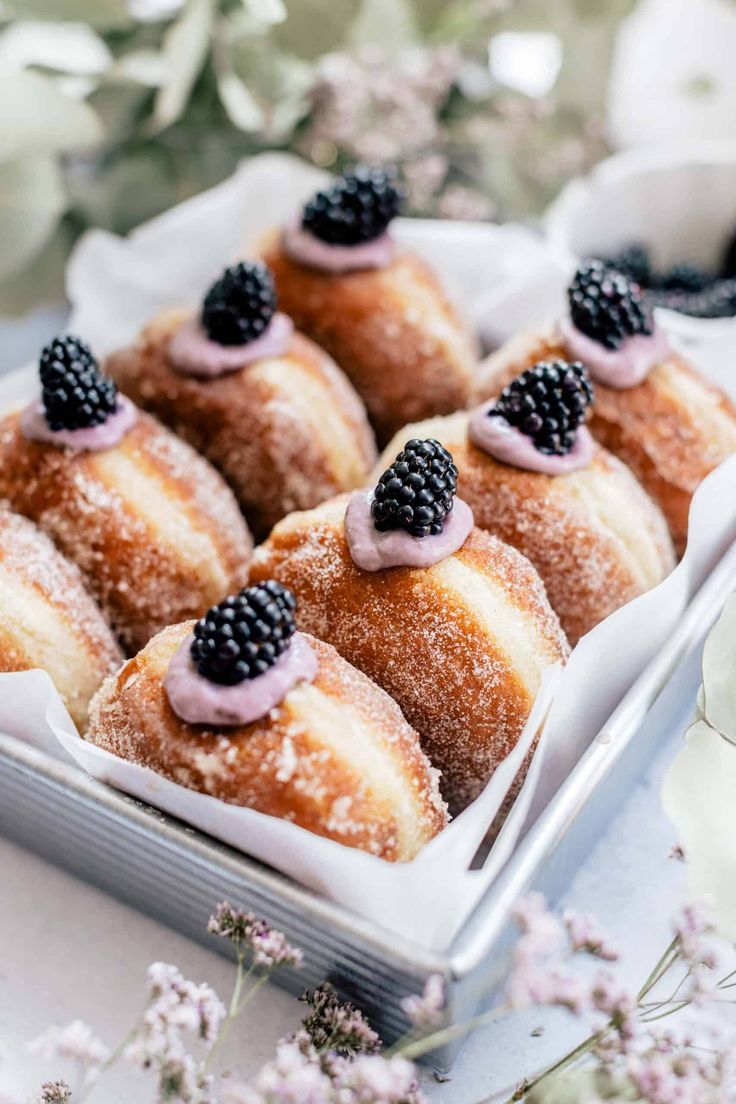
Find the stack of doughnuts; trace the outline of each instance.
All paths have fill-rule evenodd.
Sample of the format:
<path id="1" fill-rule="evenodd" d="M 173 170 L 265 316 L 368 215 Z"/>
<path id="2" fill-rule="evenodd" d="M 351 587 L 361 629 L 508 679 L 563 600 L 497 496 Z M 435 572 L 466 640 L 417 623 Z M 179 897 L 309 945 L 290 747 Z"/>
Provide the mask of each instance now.
<path id="1" fill-rule="evenodd" d="M 45 668 L 86 739 L 109 752 L 220 801 L 265 813 L 391 862 L 409 861 L 479 794 L 521 737 L 546 670 L 566 660 L 570 647 L 613 611 L 663 580 L 685 546 L 689 502 L 698 483 L 736 448 L 736 408 L 668 347 L 635 283 L 597 261 L 581 264 L 569 289 L 569 311 L 553 327 L 520 337 L 477 367 L 474 342 L 427 264 L 397 247 L 390 233 L 403 193 L 392 171 L 358 167 L 318 193 L 263 245 L 263 259 L 234 263 L 211 284 L 195 311 L 176 306 L 152 319 L 135 341 L 99 365 L 91 349 L 76 336 L 58 337 L 41 352 L 39 398 L 0 419 L 0 672 Z"/>

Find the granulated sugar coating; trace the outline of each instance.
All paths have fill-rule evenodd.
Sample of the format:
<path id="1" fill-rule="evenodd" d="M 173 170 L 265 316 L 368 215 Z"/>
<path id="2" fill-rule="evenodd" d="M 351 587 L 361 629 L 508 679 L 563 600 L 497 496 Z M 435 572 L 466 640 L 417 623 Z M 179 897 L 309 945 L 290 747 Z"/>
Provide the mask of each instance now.
<path id="1" fill-rule="evenodd" d="M 685 549 L 690 501 L 696 488 L 707 475 L 736 450 L 736 408 L 724 393 L 697 373 L 682 357 L 673 354 L 654 367 L 639 386 L 617 390 L 596 382 L 590 429 L 599 442 L 628 465 L 660 508 L 667 520 L 677 553 L 681 556 Z M 478 402 L 496 397 L 510 380 L 538 361 L 566 357 L 566 349 L 555 326 L 514 338 L 480 365 L 475 396 Z"/>
<path id="2" fill-rule="evenodd" d="M 184 311 L 168 311 L 149 324 L 134 345 L 110 356 L 105 366 L 124 394 L 158 417 L 209 459 L 230 484 L 256 534 L 264 535 L 289 511 L 308 508 L 335 494 L 362 485 L 375 459 L 375 445 L 362 403 L 344 375 L 323 351 L 299 334 L 294 334 L 289 347 L 282 355 L 265 358 L 227 375 L 204 380 L 178 374 L 169 362 L 167 350 L 172 337 L 188 316 Z"/>
<path id="3" fill-rule="evenodd" d="M 150 768 L 186 787 L 293 822 L 313 832 L 396 862 L 411 859 L 447 822 L 446 809 L 440 797 L 436 774 L 421 750 L 418 739 L 394 702 L 325 643 L 309 638 L 320 664 L 315 682 L 298 684 L 264 719 L 240 727 L 212 729 L 183 723 L 172 711 L 162 683 L 172 657 L 192 627 L 192 622 L 163 630 L 115 676 L 108 679 L 93 704 L 88 740 L 125 759 Z"/>
<path id="4" fill-rule="evenodd" d="M 396 568 L 374 573 L 360 572 L 350 557 L 342 527 L 348 496 L 340 496 L 312 511 L 285 518 L 255 553 L 250 576 L 256 582 L 273 577 L 291 588 L 298 598 L 298 623 L 308 632 L 333 644 L 342 655 L 387 690 L 419 733 L 430 760 L 443 773 L 442 790 L 454 813 L 478 795 L 496 766 L 511 750 L 525 725 L 545 667 L 565 657 L 569 647 L 537 574 L 526 558 L 490 535 L 474 529 L 461 551 L 428 569 Z"/>
<path id="5" fill-rule="evenodd" d="M 439 413 L 446 413 L 465 405 L 470 395 L 477 356 L 473 340 L 446 297 L 434 272 L 418 256 L 399 251 L 392 262 L 383 268 L 332 275 L 310 269 L 291 260 L 277 241 L 265 251 L 265 259 L 274 274 L 281 308 L 293 318 L 296 325 L 330 354 L 349 377 L 365 403 L 381 444 L 403 424 Z"/>
<path id="6" fill-rule="evenodd" d="M 59 553 L 48 538 L 27 519 L 0 508 L 0 671 L 7 672 L 41 668 L 49 673 L 77 726 L 83 729 L 86 724 L 89 700 L 104 678 L 122 662 L 123 657 L 101 612 L 85 589 L 79 570 Z"/>
<path id="7" fill-rule="evenodd" d="M 37 523 L 78 567 L 127 651 L 134 651 L 166 624 L 202 614 L 209 606 L 244 583 L 252 541 L 230 491 L 205 460 L 144 413 L 118 447 L 91 454 L 26 440 L 19 428 L 19 414 L 13 413 L 0 422 L 0 498 Z"/>
<path id="8" fill-rule="evenodd" d="M 533 562 L 544 582 L 551 602 L 572 644 L 612 612 L 660 582 L 674 566 L 674 555 L 665 519 L 626 466 L 596 443 L 590 465 L 565 475 L 549 475 L 510 466 L 496 460 L 468 440 L 468 413 L 462 412 L 405 427 L 387 447 L 375 470 L 379 472 L 405 437 L 436 438 L 451 453 L 459 473 L 457 494 L 471 506 L 477 525 L 513 545 Z"/>

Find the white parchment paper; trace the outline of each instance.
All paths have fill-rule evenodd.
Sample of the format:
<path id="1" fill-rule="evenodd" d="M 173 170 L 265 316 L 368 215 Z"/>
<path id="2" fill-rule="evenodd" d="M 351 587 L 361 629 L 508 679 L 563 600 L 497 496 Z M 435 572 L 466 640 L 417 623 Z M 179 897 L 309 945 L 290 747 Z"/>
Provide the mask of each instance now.
<path id="1" fill-rule="evenodd" d="M 736 535 L 736 457 L 704 481 L 692 504 L 689 549 L 675 571 L 658 587 L 612 615 L 580 641 L 564 671 L 550 671 L 519 746 L 498 769 L 482 795 L 410 864 L 392 865 L 258 813 L 228 805 L 164 780 L 149 770 L 128 764 L 80 740 L 47 676 L 40 672 L 0 675 L 0 729 L 75 762 L 92 775 L 146 801 L 265 862 L 377 923 L 434 950 L 447 946 L 510 855 L 526 823 L 547 803 L 626 691 L 673 631 L 692 594 Z M 100 356 L 134 338 L 140 327 L 159 310 L 180 303 L 195 305 L 220 270 L 284 218 L 324 177 L 288 155 L 268 154 L 248 162 L 227 182 L 171 211 L 123 239 L 101 231 L 88 232 L 76 250 L 68 270 L 68 292 L 74 309 L 70 328 L 87 339 Z M 560 262 L 528 231 L 518 226 L 397 220 L 396 236 L 435 265 L 470 323 L 494 342 L 560 311 L 564 281 Z M 524 787 L 482 869 L 468 868 L 547 712 L 548 720 Z M 0 383 L 0 409 L 11 401 L 30 397 L 36 389 L 35 369 L 30 366 Z"/>

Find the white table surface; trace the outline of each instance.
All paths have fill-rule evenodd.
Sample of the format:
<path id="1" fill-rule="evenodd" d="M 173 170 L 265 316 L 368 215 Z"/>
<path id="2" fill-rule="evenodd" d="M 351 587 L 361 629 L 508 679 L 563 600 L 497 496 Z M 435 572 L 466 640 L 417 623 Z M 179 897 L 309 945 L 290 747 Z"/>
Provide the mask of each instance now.
<path id="1" fill-rule="evenodd" d="M 155 959 L 175 963 L 187 977 L 212 984 L 223 998 L 229 994 L 233 967 L 224 959 L 0 838 L 0 1103 L 30 1100 L 44 1079 L 65 1074 L 63 1067 L 45 1064 L 27 1054 L 27 1043 L 50 1025 L 82 1018 L 112 1045 L 122 1038 L 142 1008 L 146 967 Z M 597 913 L 626 949 L 622 969 L 634 984 L 644 979 L 669 939 L 669 920 L 683 893 L 683 867 L 668 857 L 675 836 L 660 807 L 659 784 L 663 762 L 674 754 L 677 733 L 669 750 L 624 805 L 608 836 L 593 851 L 571 890 L 568 903 Z M 578 1040 L 580 1028 L 563 1015 L 543 1016 L 532 1013 L 478 1031 L 466 1044 L 447 1083 L 437 1085 L 427 1073 L 425 1090 L 436 1104 L 474 1104 L 512 1085 L 570 1048 Z M 262 992 L 257 1014 L 234 1031 L 225 1057 L 229 1066 L 248 1076 L 272 1055 L 277 1037 L 296 1028 L 301 1010 L 293 999 L 272 986 Z M 59 324 L 60 313 L 44 312 L 32 320 L 0 327 L 4 369 L 31 357 Z M 107 1076 L 91 1098 L 100 1104 L 146 1104 L 145 1079 L 136 1081 L 126 1067 Z M 531 1030 L 544 1023 L 543 1036 L 531 1037 Z"/>

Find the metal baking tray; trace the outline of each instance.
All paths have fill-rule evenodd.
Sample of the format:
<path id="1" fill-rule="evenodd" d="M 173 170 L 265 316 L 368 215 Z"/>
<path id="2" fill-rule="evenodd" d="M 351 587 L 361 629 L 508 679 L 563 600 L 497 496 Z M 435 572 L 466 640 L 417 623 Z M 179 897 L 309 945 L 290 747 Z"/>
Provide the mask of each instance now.
<path id="1" fill-rule="evenodd" d="M 408 1027 L 400 1006 L 401 997 L 420 991 L 429 974 L 442 974 L 447 986 L 447 1024 L 463 1023 L 494 997 L 486 979 L 497 974 L 513 930 L 508 914 L 517 897 L 531 887 L 543 891 L 553 904 L 564 894 L 580 864 L 615 816 L 623 798 L 673 731 L 684 730 L 698 690 L 703 641 L 736 583 L 736 545 L 726 554 L 694 599 L 667 645 L 637 680 L 445 954 L 430 953 L 298 885 L 264 865 L 10 737 L 0 735 L 0 832 L 199 942 L 207 940 L 205 925 L 215 903 L 224 898 L 265 916 L 305 950 L 305 966 L 300 972 L 279 972 L 280 983 L 294 992 L 328 979 L 366 1011 L 387 1042 L 393 1040 Z M 449 1065 L 457 1044 L 430 1056 L 435 1065 Z M 226 953 L 229 945 L 209 942 Z"/>

